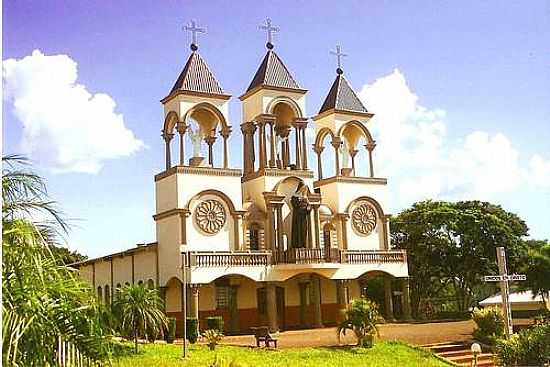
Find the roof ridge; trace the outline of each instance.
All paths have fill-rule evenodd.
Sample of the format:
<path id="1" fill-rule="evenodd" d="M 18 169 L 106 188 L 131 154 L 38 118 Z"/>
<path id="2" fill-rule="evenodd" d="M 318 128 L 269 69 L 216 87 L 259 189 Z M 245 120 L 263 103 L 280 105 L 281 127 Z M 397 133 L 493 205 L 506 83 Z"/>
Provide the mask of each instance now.
<path id="1" fill-rule="evenodd" d="M 342 72 L 338 72 L 336 77 L 319 111 L 319 114 L 332 109 L 353 112 L 366 113 L 368 112 L 362 101 L 357 95 L 350 83 L 345 77 Z"/>
<path id="2" fill-rule="evenodd" d="M 193 51 L 190 55 L 183 69 L 171 90 L 170 94 L 174 93 L 180 90 L 184 91 L 224 95 L 224 92 L 219 82 L 202 57 L 197 51 Z"/>
<path id="3" fill-rule="evenodd" d="M 288 68 L 276 52 L 270 49 L 269 48 L 263 59 L 246 91 L 246 93 L 259 86 L 268 86 L 295 89 L 301 89 L 295 78 L 291 74 Z"/>

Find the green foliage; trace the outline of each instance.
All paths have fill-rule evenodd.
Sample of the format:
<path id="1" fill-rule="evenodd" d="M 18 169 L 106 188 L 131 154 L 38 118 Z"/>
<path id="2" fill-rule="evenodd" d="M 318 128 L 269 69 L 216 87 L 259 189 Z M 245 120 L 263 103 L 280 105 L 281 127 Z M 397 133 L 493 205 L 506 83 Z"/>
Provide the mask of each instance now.
<path id="1" fill-rule="evenodd" d="M 449 285 L 452 289 L 457 311 L 467 311 L 469 307 L 475 304 L 477 291 L 482 285 L 481 276 L 497 272 L 496 261 L 496 247 L 503 246 L 507 249 L 509 272 L 517 272 L 526 252 L 526 245 L 521 239 L 529 233 L 526 224 L 516 215 L 506 211 L 500 206 L 485 202 L 475 201 L 454 202 L 434 201 L 425 201 L 414 204 L 412 208 L 405 210 L 391 220 L 392 243 L 397 247 L 408 251 L 411 297 L 413 316 L 417 317 L 424 311 L 419 308 L 423 299 L 436 298 Z"/>
<path id="2" fill-rule="evenodd" d="M 367 338 L 367 336 L 372 336 L 375 334 L 379 334 L 377 324 L 382 320 L 378 310 L 378 305 L 375 303 L 365 298 L 360 298 L 352 301 L 345 312 L 345 319 L 340 324 L 337 329 L 338 338 L 348 330 L 352 330 L 357 338 L 358 346 L 372 346 L 372 338 Z"/>
<path id="3" fill-rule="evenodd" d="M 207 320 L 207 329 L 216 330 L 223 332 L 224 330 L 224 321 L 222 316 L 216 316 L 212 317 L 207 317 L 206 322 Z"/>
<path id="4" fill-rule="evenodd" d="M 91 289 L 80 280 L 74 269 L 62 265 L 50 250 L 52 245 L 56 244 L 68 228 L 54 202 L 48 199 L 44 183 L 40 177 L 25 169 L 26 159 L 15 156 L 9 156 L 2 159 L 4 166 L 2 181 L 2 354 L 2 365 L 7 366 L 28 366 L 55 365 L 58 337 L 71 343 L 85 356 L 92 360 L 99 361 L 107 360 L 110 352 L 109 339 L 110 330 L 104 322 L 104 311 L 96 301 Z M 35 218 L 45 218 L 38 222 Z"/>
<path id="5" fill-rule="evenodd" d="M 223 333 L 216 329 L 208 329 L 203 333 L 203 337 L 207 340 L 207 344 L 210 350 L 215 350 L 216 347 L 222 339 L 223 337 Z"/>
<path id="6" fill-rule="evenodd" d="M 195 318 L 187 318 L 187 323 L 186 321 L 187 328 L 186 332 L 188 341 L 193 344 L 197 341 L 198 337 L 198 326 L 199 320 Z"/>
<path id="7" fill-rule="evenodd" d="M 227 362 L 227 360 L 223 358 L 218 355 L 216 355 L 213 362 L 208 366 L 213 367 L 243 367 L 247 365 L 243 364 L 242 364 L 238 362 L 234 359 L 229 362 Z"/>
<path id="8" fill-rule="evenodd" d="M 501 309 L 495 307 L 489 307 L 473 311 L 473 319 L 477 326 L 477 329 L 473 331 L 473 336 L 480 341 L 492 345 L 496 342 L 496 339 L 504 335 L 504 322 Z"/>
<path id="9" fill-rule="evenodd" d="M 496 351 L 497 357 L 501 365 L 510 366 L 522 365 L 537 366 L 541 366 L 546 363 L 550 363 L 550 323 L 536 326 L 529 329 L 522 330 L 519 334 L 515 334 L 509 339 L 499 339 L 496 346 Z"/>
<path id="10" fill-rule="evenodd" d="M 49 247 L 54 257 L 58 260 L 58 264 L 63 265 L 69 265 L 78 262 L 86 260 L 88 257 L 79 253 L 76 251 L 70 251 L 68 248 L 52 244 Z"/>
<path id="11" fill-rule="evenodd" d="M 544 300 L 547 300 L 547 296 L 550 291 L 550 242 L 546 241 L 526 240 L 527 254 L 519 272 L 526 274 L 527 280 L 519 284 L 521 290 L 531 290 L 533 294 L 542 296 Z"/>
<path id="12" fill-rule="evenodd" d="M 174 342 L 176 335 L 176 325 L 177 321 L 176 318 L 170 317 L 172 318 L 168 318 L 168 331 L 167 329 L 166 339 L 167 343 L 171 343 L 170 344 Z"/>
<path id="13" fill-rule="evenodd" d="M 125 335 L 132 335 L 135 345 L 136 354 L 138 350 L 138 336 L 143 335 L 147 336 L 147 333 L 158 333 L 167 328 L 167 319 L 163 311 L 164 308 L 163 303 L 156 289 L 149 289 L 139 285 L 130 285 L 124 287 L 120 292 L 118 297 L 113 304 L 113 312 L 117 317 L 119 321 L 121 330 Z"/>

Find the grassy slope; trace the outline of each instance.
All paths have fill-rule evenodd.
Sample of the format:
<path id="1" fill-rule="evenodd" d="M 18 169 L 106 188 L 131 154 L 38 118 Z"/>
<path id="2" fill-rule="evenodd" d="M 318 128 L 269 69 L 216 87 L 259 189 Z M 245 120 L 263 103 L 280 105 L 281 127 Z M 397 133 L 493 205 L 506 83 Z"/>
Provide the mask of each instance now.
<path id="1" fill-rule="evenodd" d="M 404 344 L 396 342 L 379 342 L 371 349 L 347 347 L 335 348 L 300 348 L 275 351 L 262 349 L 226 346 L 219 346 L 213 353 L 204 346 L 192 345 L 190 351 L 188 360 L 183 363 L 181 356 L 182 346 L 170 345 L 148 345 L 142 346 L 138 355 L 126 356 L 114 361 L 113 367 L 145 366 L 160 367 L 185 366 L 209 366 L 214 360 L 216 355 L 226 362 L 236 361 L 241 366 L 267 366 L 271 367 L 292 366 L 316 367 L 321 366 L 340 366 L 351 367 L 355 366 L 368 367 L 380 367 L 385 366 L 396 367 L 400 366 L 415 367 L 448 366 L 428 353 L 410 347 Z"/>

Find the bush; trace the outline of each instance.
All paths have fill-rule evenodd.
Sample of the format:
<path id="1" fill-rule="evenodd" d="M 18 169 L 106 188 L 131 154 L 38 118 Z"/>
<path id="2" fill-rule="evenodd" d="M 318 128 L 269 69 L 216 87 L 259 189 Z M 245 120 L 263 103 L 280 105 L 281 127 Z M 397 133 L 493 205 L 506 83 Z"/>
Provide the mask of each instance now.
<path id="1" fill-rule="evenodd" d="M 550 363 L 550 324 L 541 325 L 529 329 L 523 330 L 518 334 L 514 335 L 509 339 L 499 339 L 496 346 L 496 353 L 500 364 L 505 366 L 520 365 L 532 365 L 541 366 L 545 363 Z"/>
<path id="2" fill-rule="evenodd" d="M 374 335 L 378 333 L 378 328 L 376 324 L 383 320 L 379 314 L 377 304 L 365 298 L 361 298 L 359 299 L 355 299 L 349 306 L 345 313 L 345 319 L 340 324 L 337 329 L 337 333 L 339 340 L 341 334 L 345 334 L 346 330 L 352 330 L 357 338 L 358 346 L 363 347 L 372 347 L 374 342 Z"/>
<path id="3" fill-rule="evenodd" d="M 203 335 L 207 341 L 207 344 L 210 350 L 215 350 L 215 348 L 219 343 L 222 340 L 223 334 L 219 331 L 215 329 L 209 329 L 204 332 Z"/>
<path id="4" fill-rule="evenodd" d="M 187 341 L 188 339 L 191 344 L 193 344 L 197 341 L 198 337 L 198 319 L 194 318 L 187 318 L 187 322 L 186 324 L 187 328 L 186 332 L 187 336 Z"/>
<path id="5" fill-rule="evenodd" d="M 209 317 L 206 319 L 207 323 L 207 329 L 210 330 L 218 330 L 221 334 L 224 330 L 224 321 L 222 316 L 216 316 L 214 317 Z"/>
<path id="6" fill-rule="evenodd" d="M 477 326 L 477 329 L 473 332 L 473 336 L 480 341 L 487 344 L 494 345 L 497 339 L 504 335 L 504 320 L 500 309 L 496 307 L 487 307 L 487 308 L 473 311 L 473 319 Z"/>
<path id="7" fill-rule="evenodd" d="M 168 329 L 166 335 L 166 339 L 167 343 L 173 343 L 175 339 L 176 329 L 176 318 L 169 318 L 168 321 Z"/>

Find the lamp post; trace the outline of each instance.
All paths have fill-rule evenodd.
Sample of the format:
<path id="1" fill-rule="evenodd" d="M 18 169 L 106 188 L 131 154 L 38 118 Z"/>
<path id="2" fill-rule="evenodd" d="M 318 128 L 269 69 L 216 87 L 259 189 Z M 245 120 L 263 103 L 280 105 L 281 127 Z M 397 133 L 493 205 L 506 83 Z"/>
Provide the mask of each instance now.
<path id="1" fill-rule="evenodd" d="M 478 362 L 477 357 L 478 359 L 478 354 L 480 354 L 482 350 L 480 344 L 476 343 L 473 343 L 471 346 L 471 350 L 473 354 L 474 358 L 473 362 L 472 360 L 473 366 L 473 367 L 477 367 L 478 366 Z"/>
<path id="2" fill-rule="evenodd" d="M 180 245 L 180 249 L 182 265 L 182 273 L 183 301 L 182 299 L 183 307 L 183 354 L 182 358 L 186 358 L 187 352 L 186 340 L 187 338 L 187 315 L 186 317 L 187 311 L 187 282 L 186 275 L 187 271 L 186 267 L 187 255 L 187 245 Z"/>

